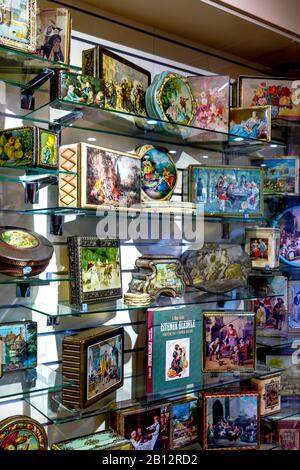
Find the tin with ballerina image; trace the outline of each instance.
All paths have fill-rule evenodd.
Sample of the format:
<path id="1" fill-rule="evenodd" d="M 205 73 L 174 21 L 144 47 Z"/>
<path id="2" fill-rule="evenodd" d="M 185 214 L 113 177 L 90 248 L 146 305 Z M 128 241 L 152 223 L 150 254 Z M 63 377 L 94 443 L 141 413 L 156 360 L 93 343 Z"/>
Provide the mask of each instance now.
<path id="1" fill-rule="evenodd" d="M 191 202 L 204 204 L 204 215 L 209 216 L 221 216 L 242 217 L 246 215 L 249 217 L 259 217 L 263 215 L 263 199 L 262 195 L 263 183 L 263 172 L 261 168 L 249 167 L 242 167 L 236 168 L 228 166 L 214 166 L 192 165 L 189 168 L 190 181 L 189 192 Z"/>

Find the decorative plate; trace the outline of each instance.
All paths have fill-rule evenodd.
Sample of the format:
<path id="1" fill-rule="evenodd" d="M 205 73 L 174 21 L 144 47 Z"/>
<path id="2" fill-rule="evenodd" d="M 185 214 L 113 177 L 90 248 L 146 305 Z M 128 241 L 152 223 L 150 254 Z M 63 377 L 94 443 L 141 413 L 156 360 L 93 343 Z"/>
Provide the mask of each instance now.
<path id="1" fill-rule="evenodd" d="M 146 201 L 151 200 L 157 200 L 166 201 L 170 200 L 176 186 L 177 180 L 177 170 L 176 165 L 171 156 L 166 149 L 147 144 L 138 148 L 137 152 L 141 157 L 141 161 L 142 171 L 141 176 L 142 180 L 141 184 L 142 196 L 142 200 Z"/>
<path id="2" fill-rule="evenodd" d="M 8 226 L 0 228 L 0 271 L 11 276 L 32 276 L 40 273 L 45 270 L 53 254 L 53 246 L 47 239 L 39 234 L 22 228 Z"/>
<path id="3" fill-rule="evenodd" d="M 287 209 L 277 217 L 274 226 L 280 229 L 280 257 L 281 261 L 287 264 L 295 267 L 300 268 L 300 206 L 295 206 Z"/>
<path id="4" fill-rule="evenodd" d="M 47 437 L 43 427 L 40 423 L 33 419 L 22 415 L 16 415 L 0 422 L 0 450 L 47 450 Z"/>

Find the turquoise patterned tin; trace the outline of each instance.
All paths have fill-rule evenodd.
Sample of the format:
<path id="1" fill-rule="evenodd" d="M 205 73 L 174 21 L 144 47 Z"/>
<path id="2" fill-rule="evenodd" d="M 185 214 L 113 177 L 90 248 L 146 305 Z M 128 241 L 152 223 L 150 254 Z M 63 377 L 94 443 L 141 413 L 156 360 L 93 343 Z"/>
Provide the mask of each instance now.
<path id="1" fill-rule="evenodd" d="M 158 125 L 164 130 L 182 134 L 187 132 L 183 126 L 191 125 L 195 117 L 196 109 L 196 103 L 189 82 L 187 78 L 172 72 L 166 71 L 155 76 L 153 81 L 146 93 L 146 106 L 148 114 L 150 117 L 164 121 L 168 121 L 169 125 L 161 121 Z M 180 126 L 176 126 L 178 123 Z"/>

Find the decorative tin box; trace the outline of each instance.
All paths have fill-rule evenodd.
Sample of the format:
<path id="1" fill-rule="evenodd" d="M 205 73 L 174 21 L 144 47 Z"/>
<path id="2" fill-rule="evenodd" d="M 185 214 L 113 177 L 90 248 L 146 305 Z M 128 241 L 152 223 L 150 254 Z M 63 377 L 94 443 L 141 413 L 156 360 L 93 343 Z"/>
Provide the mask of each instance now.
<path id="1" fill-rule="evenodd" d="M 238 80 L 239 98 L 239 106 L 259 106 L 271 105 L 272 109 L 272 119 L 278 119 L 286 121 L 297 121 L 300 117 L 299 88 L 299 78 L 252 76 L 240 76 Z"/>
<path id="2" fill-rule="evenodd" d="M 188 78 L 196 104 L 196 111 L 194 120 L 192 125 L 201 129 L 205 129 L 228 134 L 229 112 L 230 84 L 230 76 L 224 76 L 212 75 L 210 76 L 189 76 Z"/>
<path id="3" fill-rule="evenodd" d="M 268 142 L 271 140 L 271 106 L 252 106 L 254 107 L 236 108 L 230 108 L 230 122 L 229 126 L 230 140 L 234 141 L 236 136 L 241 138 L 262 140 Z"/>
<path id="4" fill-rule="evenodd" d="M 264 269 L 275 269 L 279 267 L 280 234 L 280 230 L 275 228 L 257 227 L 250 227 L 245 229 L 245 234 L 246 238 L 245 243 L 245 251 L 249 254 L 253 268 Z"/>
<path id="5" fill-rule="evenodd" d="M 116 299 L 122 297 L 122 280 L 121 271 L 120 244 L 119 240 L 100 240 L 96 237 L 68 237 L 69 259 L 69 272 L 72 279 L 70 283 L 70 302 L 75 304 L 92 303 Z"/>
<path id="6" fill-rule="evenodd" d="M 136 155 L 83 143 L 60 146 L 60 171 L 68 171 L 77 172 L 77 174 L 71 175 L 60 173 L 59 178 L 59 206 L 80 207 L 91 209 L 109 209 L 116 208 L 120 210 L 130 210 L 131 206 L 139 205 L 141 196 L 141 181 L 140 177 L 141 167 L 140 157 Z M 133 212 L 138 209 L 132 208 Z"/>
<path id="7" fill-rule="evenodd" d="M 281 397 L 280 393 L 281 385 L 281 373 L 277 373 L 271 375 L 267 377 L 259 377 L 251 379 L 252 382 L 255 386 L 260 396 L 260 416 L 266 416 L 275 413 L 279 412 L 281 408 Z"/>
<path id="8" fill-rule="evenodd" d="M 186 275 L 186 285 L 195 287 L 201 290 L 214 293 L 226 292 L 239 287 L 246 287 L 248 276 L 251 270 L 251 263 L 248 255 L 245 253 L 240 245 L 232 244 L 223 244 L 205 243 L 201 249 L 197 250 L 188 250 L 183 253 L 180 258 Z"/>
<path id="9" fill-rule="evenodd" d="M 31 53 L 35 51 L 36 47 L 36 0 L 1 0 L 0 9 L 0 44 L 11 48 L 20 50 L 24 52 Z"/>
<path id="10" fill-rule="evenodd" d="M 129 285 L 129 291 L 134 293 L 135 292 L 148 293 L 153 300 L 160 295 L 164 295 L 176 297 L 180 297 L 184 291 L 184 275 L 182 266 L 180 260 L 176 257 L 160 255 L 144 255 L 136 260 L 135 264 L 139 271 L 133 273 L 131 281 Z"/>
<path id="11" fill-rule="evenodd" d="M 287 335 L 288 319 L 288 311 L 291 312 L 291 308 L 288 303 L 288 297 L 287 293 L 288 289 L 287 284 L 287 278 L 283 276 L 268 276 L 264 275 L 256 276 L 252 275 L 248 277 L 249 289 L 251 294 L 257 295 L 257 298 L 250 302 L 251 304 L 251 308 L 256 315 L 256 329 L 258 336 L 278 337 Z"/>
<path id="12" fill-rule="evenodd" d="M 51 61 L 61 62 L 66 64 L 70 64 L 70 55 L 71 25 L 72 27 L 70 12 L 64 8 L 47 8 L 45 9 L 37 8 L 37 45 L 35 55 Z"/>
<path id="13" fill-rule="evenodd" d="M 103 107 L 104 101 L 104 93 L 102 81 L 92 76 L 81 75 L 63 71 L 59 71 L 51 80 L 51 90 L 50 97 L 51 101 L 58 99 L 71 103 L 76 103 L 80 108 L 80 105 Z"/>
<path id="14" fill-rule="evenodd" d="M 230 391 L 203 392 L 203 450 L 255 450 L 259 448 L 260 440 L 259 399 L 258 392 L 248 392 L 242 393 Z"/>
<path id="15" fill-rule="evenodd" d="M 0 228 L 0 272 L 14 277 L 31 276 L 37 275 L 45 270 L 49 263 L 54 251 L 52 244 L 44 237 L 34 232 L 21 228 L 8 226 Z"/>
<path id="16" fill-rule="evenodd" d="M 254 167 L 213 166 L 195 165 L 189 166 L 189 201 L 199 203 L 201 209 L 204 210 L 204 216 L 211 217 L 261 217 L 263 214 L 263 169 Z"/>
<path id="17" fill-rule="evenodd" d="M 300 333 L 300 280 L 289 280 L 288 283 L 288 331 L 291 333 Z"/>
<path id="18" fill-rule="evenodd" d="M 203 372 L 209 372 L 254 371 L 256 362 L 256 341 L 255 314 L 251 312 L 246 312 L 238 310 L 226 310 L 222 311 L 210 311 L 203 312 Z"/>
<path id="19" fill-rule="evenodd" d="M 122 327 L 115 327 L 104 326 L 87 330 L 69 336 L 65 336 L 63 341 L 62 370 L 64 376 L 74 384 L 62 390 L 62 398 L 63 404 L 67 406 L 85 408 L 108 394 L 123 386 L 124 341 L 124 331 Z"/>
<path id="20" fill-rule="evenodd" d="M 198 399 L 191 396 L 187 396 L 187 397 L 173 401 L 172 404 L 172 426 L 173 434 L 172 445 L 172 449 L 179 449 L 189 445 L 197 441 L 198 439 L 198 429 L 199 425 L 198 410 Z"/>
<path id="21" fill-rule="evenodd" d="M 110 412 L 110 426 L 127 439 L 130 440 L 135 450 L 143 450 L 164 451 L 172 448 L 171 411 L 172 407 L 171 403 L 158 403 L 154 405 L 143 407 L 139 405 L 133 406 L 116 411 Z"/>
<path id="22" fill-rule="evenodd" d="M 82 51 L 83 74 L 92 76 L 103 79 L 104 95 L 104 100 L 103 107 L 107 109 L 127 113 L 135 114 L 141 116 L 146 116 L 145 101 L 146 90 L 150 84 L 151 78 L 150 72 L 142 68 L 107 49 L 97 46 L 94 48 Z"/>
<path id="23" fill-rule="evenodd" d="M 33 166 L 41 167 L 51 169 L 58 169 L 58 137 L 56 133 L 37 127 L 27 127 L 23 127 L 1 130 L 0 133 L 0 166 L 14 167 Z"/>
<path id="24" fill-rule="evenodd" d="M 278 156 L 280 157 L 275 157 L 255 159 L 251 159 L 251 164 L 255 166 L 263 166 L 264 172 L 264 195 L 271 195 L 275 194 L 284 195 L 299 195 L 299 157 L 295 156 Z"/>
<path id="25" fill-rule="evenodd" d="M 190 84 L 187 78 L 173 72 L 165 71 L 160 74 L 155 76 L 153 81 L 147 90 L 146 95 L 146 107 L 148 115 L 153 118 L 169 122 L 169 124 L 161 122 L 156 124 L 164 131 L 186 135 L 187 131 L 183 126 L 191 125 L 194 119 L 196 112 L 196 104 Z M 182 126 L 176 126 L 177 123 Z"/>
<path id="26" fill-rule="evenodd" d="M 280 231 L 280 259 L 283 263 L 287 264 L 296 268 L 300 268 L 300 206 L 299 205 L 295 206 L 289 207 L 279 214 L 275 222 L 274 223 L 274 227 L 277 227 Z"/>
<path id="27" fill-rule="evenodd" d="M 37 363 L 37 323 L 30 321 L 25 321 L 21 322 L 0 323 L 0 360 L 3 367 L 3 372 L 26 369 L 36 367 Z"/>
<path id="28" fill-rule="evenodd" d="M 300 418 L 298 413 L 293 416 L 288 417 L 284 417 L 276 421 L 275 436 L 275 442 L 279 443 L 282 450 L 286 450 L 290 451 L 295 450 L 300 450 Z"/>
<path id="29" fill-rule="evenodd" d="M 51 446 L 51 450 L 65 451 L 68 450 L 75 451 L 79 450 L 110 451 L 121 450 L 119 451 L 130 450 L 134 449 L 131 442 L 118 434 L 112 430 L 107 430 L 71 439 L 62 441 L 56 443 Z"/>
<path id="30" fill-rule="evenodd" d="M 142 201 L 153 201 L 151 200 L 160 201 L 166 201 L 170 200 L 177 184 L 177 170 L 175 162 L 174 162 L 170 153 L 166 149 L 148 144 L 139 147 L 136 151 L 141 158 L 141 180 Z"/>
<path id="31" fill-rule="evenodd" d="M 35 420 L 26 416 L 20 416 L 12 416 L 0 422 L 0 450 L 28 451 L 29 450 L 42 451 L 47 450 L 47 437 L 43 426 Z"/>

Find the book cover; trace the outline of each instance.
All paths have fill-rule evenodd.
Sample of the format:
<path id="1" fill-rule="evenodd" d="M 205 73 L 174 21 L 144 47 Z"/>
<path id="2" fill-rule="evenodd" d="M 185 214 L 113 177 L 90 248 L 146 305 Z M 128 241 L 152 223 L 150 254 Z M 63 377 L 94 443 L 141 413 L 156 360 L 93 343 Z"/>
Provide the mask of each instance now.
<path id="1" fill-rule="evenodd" d="M 201 309 L 197 306 L 180 306 L 174 309 L 164 308 L 148 309 L 148 341 L 147 364 L 147 393 L 157 393 L 167 391 L 174 388 L 186 387 L 191 384 L 199 382 L 201 374 L 202 348 L 202 324 Z"/>

